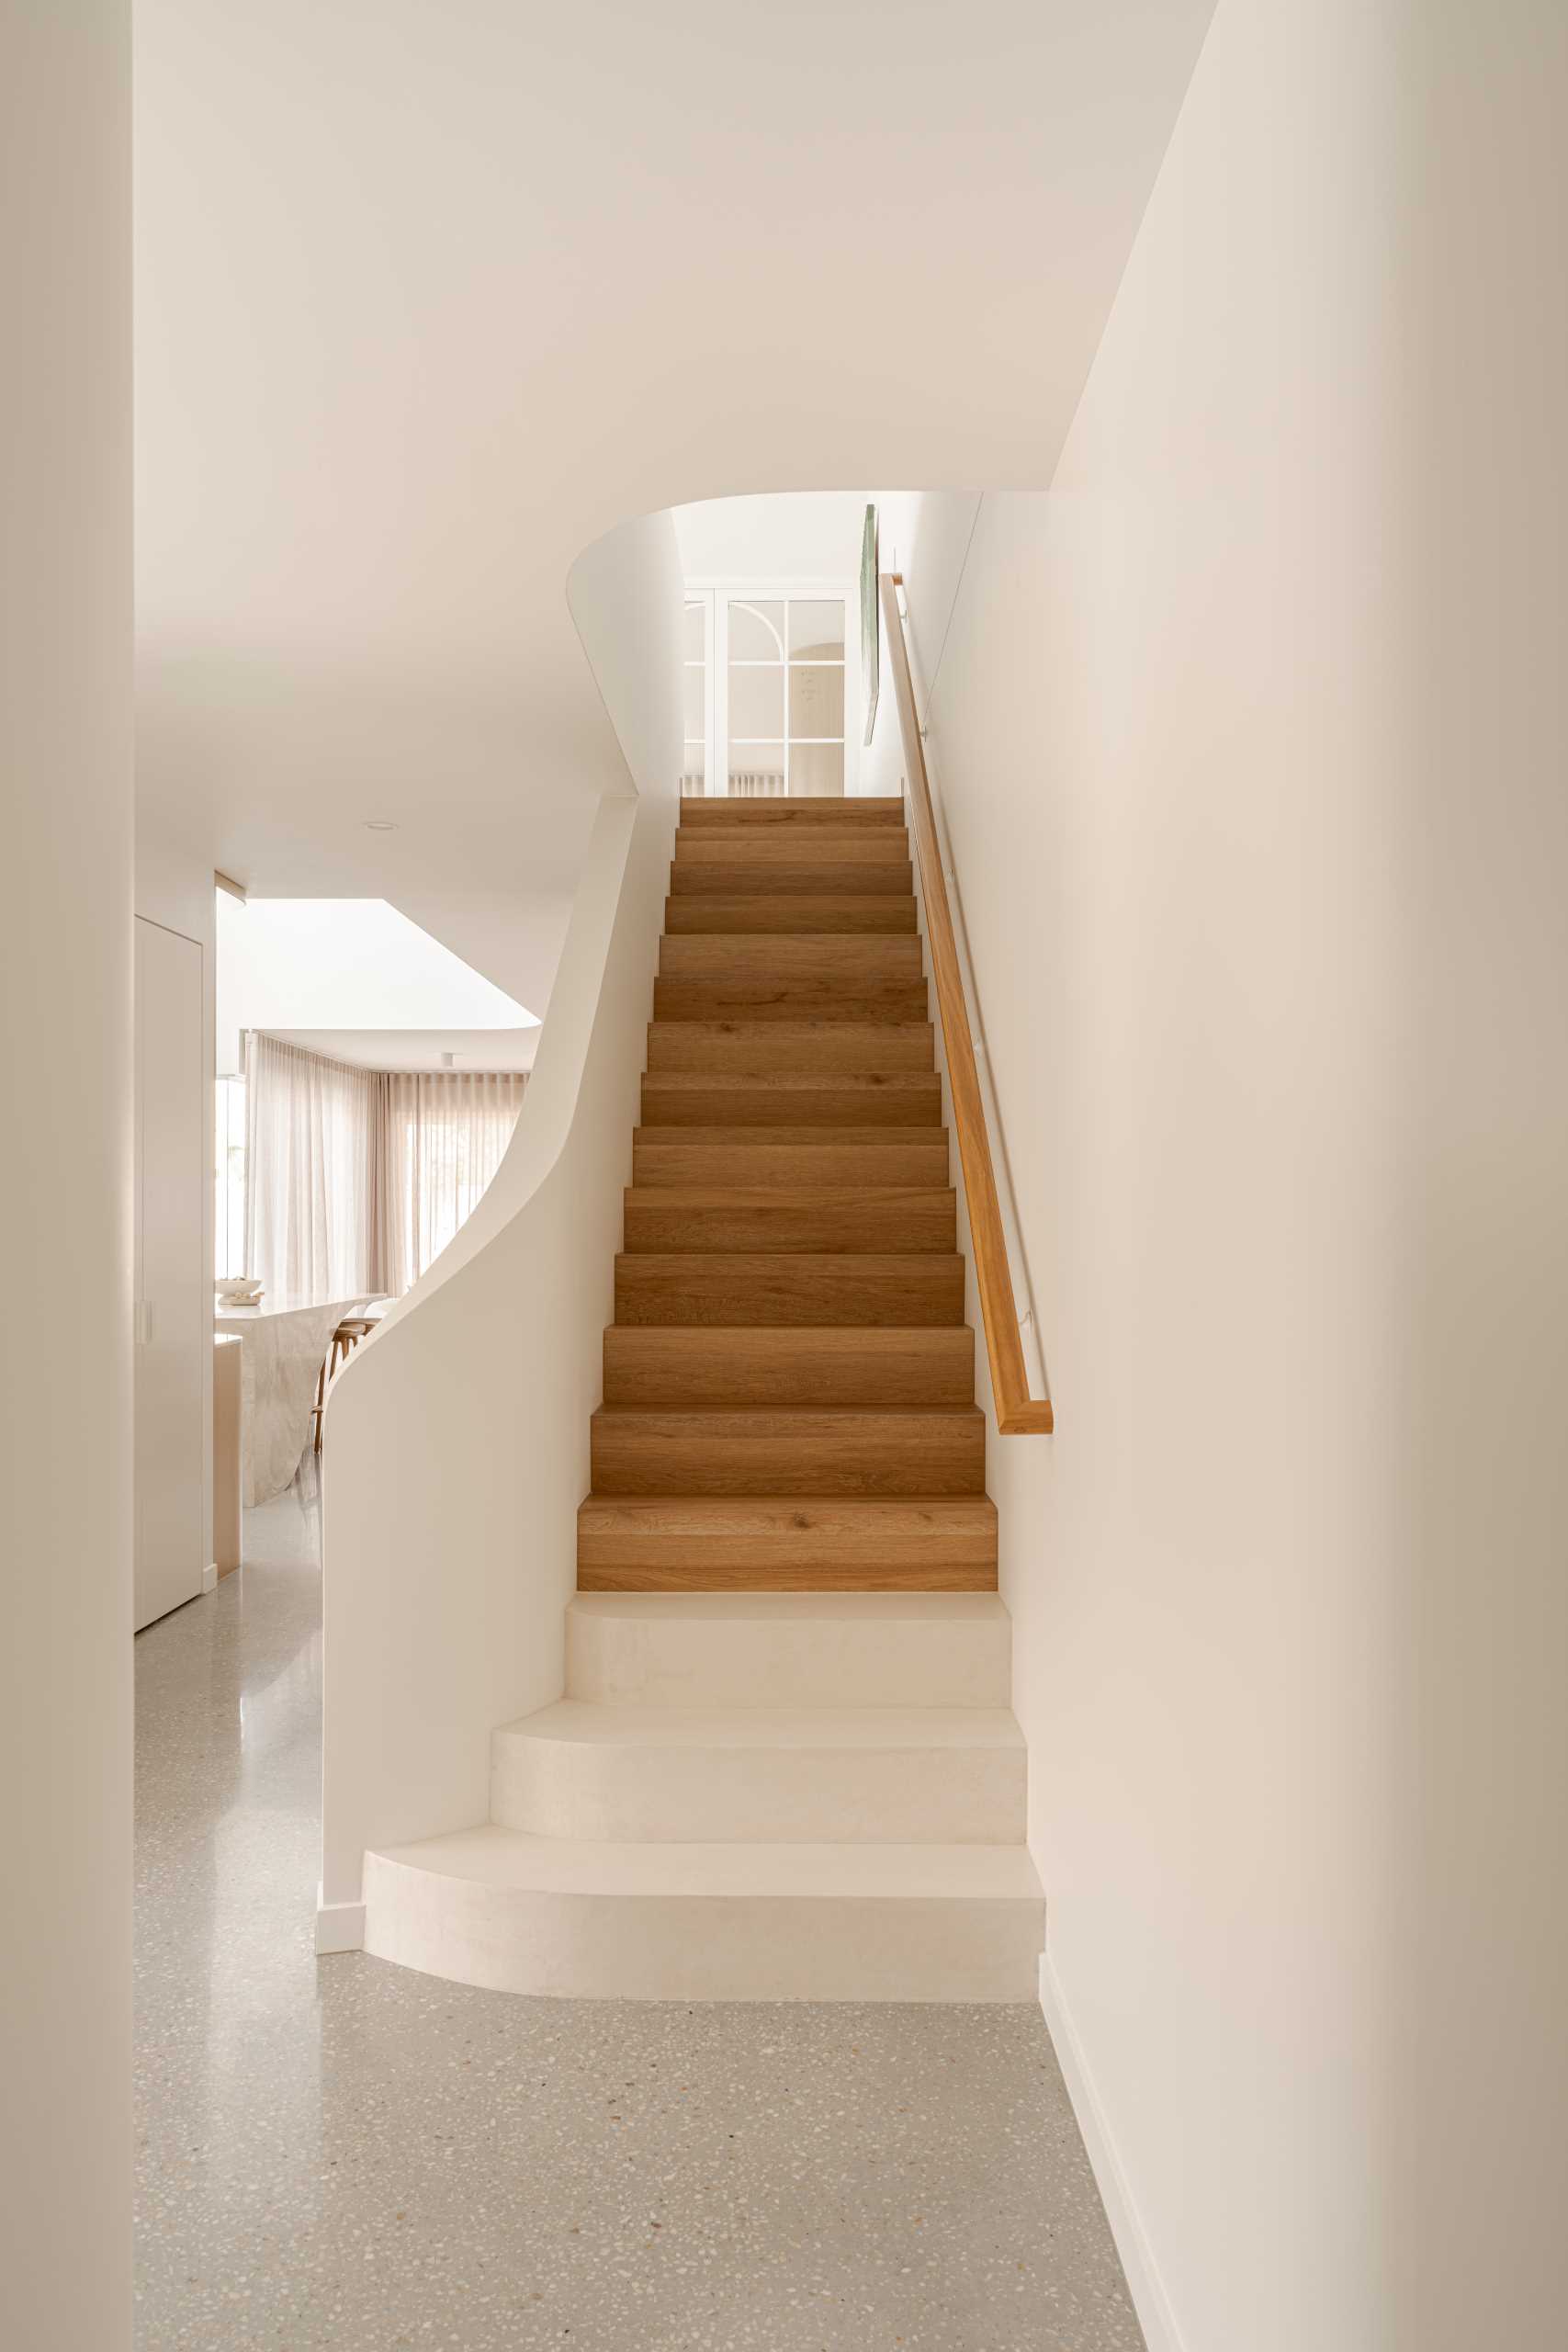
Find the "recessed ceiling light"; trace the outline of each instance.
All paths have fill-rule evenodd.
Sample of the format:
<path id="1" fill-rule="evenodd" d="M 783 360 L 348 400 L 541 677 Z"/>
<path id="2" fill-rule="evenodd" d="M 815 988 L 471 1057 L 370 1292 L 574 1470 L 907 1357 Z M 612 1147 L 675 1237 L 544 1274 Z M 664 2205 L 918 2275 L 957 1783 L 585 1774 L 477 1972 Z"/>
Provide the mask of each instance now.
<path id="1" fill-rule="evenodd" d="M 364 829 L 382 832 L 389 832 L 398 829 L 394 820 L 364 820 Z"/>

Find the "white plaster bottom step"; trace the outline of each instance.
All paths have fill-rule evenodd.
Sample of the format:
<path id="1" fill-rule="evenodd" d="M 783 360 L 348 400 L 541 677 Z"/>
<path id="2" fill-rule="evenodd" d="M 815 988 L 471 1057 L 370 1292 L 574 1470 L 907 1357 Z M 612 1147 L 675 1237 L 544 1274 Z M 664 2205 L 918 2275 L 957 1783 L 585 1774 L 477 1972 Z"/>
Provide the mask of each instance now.
<path id="1" fill-rule="evenodd" d="M 1043 1943 L 1043 1898 L 1027 1849 L 1021 1846 L 648 1845 L 538 1838 L 489 1826 L 366 1856 L 366 1951 L 451 1981 L 529 1995 L 681 2001 L 771 1999 L 1022 2002 L 1037 1998 L 1037 1961 Z"/>
<path id="2" fill-rule="evenodd" d="M 568 1698 L 493 1734 L 491 1819 L 502 1826 L 548 1838 L 620 1840 L 1003 1844 L 1022 1840 L 1026 1825 L 1026 1752 L 1019 1726 L 1006 1708 L 658 1708 L 593 1704 Z"/>
<path id="3" fill-rule="evenodd" d="M 897 1706 L 1005 1707 L 1010 1704 L 1010 1618 L 994 1593 L 578 1593 L 567 1613 L 567 1692 L 574 1698 L 605 1703 L 699 1706 Z"/>

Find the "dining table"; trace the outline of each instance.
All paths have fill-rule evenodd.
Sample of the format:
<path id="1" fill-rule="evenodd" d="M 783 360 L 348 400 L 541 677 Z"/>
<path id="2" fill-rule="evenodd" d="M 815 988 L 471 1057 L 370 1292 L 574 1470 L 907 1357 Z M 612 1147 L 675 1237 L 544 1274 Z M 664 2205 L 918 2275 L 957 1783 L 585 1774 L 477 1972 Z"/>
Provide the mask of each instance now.
<path id="1" fill-rule="evenodd" d="M 328 1299 L 264 1298 L 251 1306 L 220 1303 L 215 1309 L 214 1330 L 243 1340 L 241 1374 L 244 1440 L 243 1495 L 246 1507 L 254 1507 L 289 1487 L 311 1437 L 311 1419 L 318 1381 L 338 1323 L 387 1296 L 386 1292 L 359 1292 Z"/>

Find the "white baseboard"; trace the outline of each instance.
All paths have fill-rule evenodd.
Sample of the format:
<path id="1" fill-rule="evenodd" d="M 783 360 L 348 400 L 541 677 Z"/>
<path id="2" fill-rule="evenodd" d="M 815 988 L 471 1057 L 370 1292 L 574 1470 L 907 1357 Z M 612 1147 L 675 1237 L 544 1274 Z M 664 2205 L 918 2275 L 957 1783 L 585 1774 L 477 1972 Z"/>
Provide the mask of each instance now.
<path id="1" fill-rule="evenodd" d="M 1186 2352 L 1185 2345 L 1130 2189 L 1047 1952 L 1042 1953 L 1039 1965 L 1039 1999 L 1121 2260 L 1127 2285 L 1149 2352 Z"/>
<path id="2" fill-rule="evenodd" d="M 364 1901 L 328 1904 L 321 1900 L 321 1890 L 319 1885 L 315 1950 L 318 1957 L 360 1951 L 364 1945 L 366 1913 Z"/>
<path id="3" fill-rule="evenodd" d="M 203 1594 L 209 1593 L 215 1589 L 220 1576 L 216 1563 L 209 1563 L 203 1568 L 201 1590 Z"/>

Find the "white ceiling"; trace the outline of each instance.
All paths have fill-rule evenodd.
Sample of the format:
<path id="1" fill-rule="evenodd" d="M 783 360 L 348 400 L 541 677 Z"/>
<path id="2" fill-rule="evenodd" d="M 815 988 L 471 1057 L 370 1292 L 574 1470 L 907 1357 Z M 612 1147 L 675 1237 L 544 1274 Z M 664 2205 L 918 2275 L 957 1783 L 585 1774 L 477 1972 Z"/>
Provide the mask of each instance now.
<path id="1" fill-rule="evenodd" d="M 537 1026 L 531 1013 L 386 901 L 374 899 L 252 899 L 243 905 L 222 891 L 216 894 L 216 1003 L 217 1066 L 220 1074 L 241 1068 L 240 1033 L 250 1028 L 288 1035 L 300 1030 L 387 1033 L 517 1031 Z"/>
<path id="2" fill-rule="evenodd" d="M 857 484 L 1042 486 L 1048 481 L 1209 17 L 1213 0 L 802 0 L 785 12 L 718 0 L 576 0 L 570 8 L 501 0 L 139 0 L 135 14 L 140 786 L 144 821 L 265 894 L 385 897 L 536 1012 L 544 1010 L 593 803 L 625 771 L 564 602 L 567 570 L 581 548 L 626 516 L 736 492 Z"/>
<path id="3" fill-rule="evenodd" d="M 465 964 L 387 901 L 370 899 L 252 899 L 243 905 L 222 891 L 217 895 L 219 988 L 230 997 L 239 1026 L 272 1028 L 282 1023 L 344 1027 L 439 1026 L 450 1024 L 477 1028 L 534 1025 L 531 1012 Z"/>

